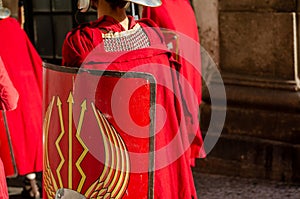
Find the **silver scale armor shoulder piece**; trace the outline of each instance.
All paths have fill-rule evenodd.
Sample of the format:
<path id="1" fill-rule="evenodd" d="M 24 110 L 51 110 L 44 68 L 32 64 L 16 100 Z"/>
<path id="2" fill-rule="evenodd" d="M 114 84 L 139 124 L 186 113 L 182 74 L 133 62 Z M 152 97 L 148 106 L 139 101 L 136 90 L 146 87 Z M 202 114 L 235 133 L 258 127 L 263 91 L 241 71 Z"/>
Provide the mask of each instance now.
<path id="1" fill-rule="evenodd" d="M 104 50 L 107 52 L 113 52 L 128 51 L 135 50 L 148 47 L 150 46 L 150 42 L 148 37 L 139 24 L 136 24 L 133 29 L 125 31 L 112 33 L 114 32 L 109 32 L 102 35 L 104 43 Z"/>

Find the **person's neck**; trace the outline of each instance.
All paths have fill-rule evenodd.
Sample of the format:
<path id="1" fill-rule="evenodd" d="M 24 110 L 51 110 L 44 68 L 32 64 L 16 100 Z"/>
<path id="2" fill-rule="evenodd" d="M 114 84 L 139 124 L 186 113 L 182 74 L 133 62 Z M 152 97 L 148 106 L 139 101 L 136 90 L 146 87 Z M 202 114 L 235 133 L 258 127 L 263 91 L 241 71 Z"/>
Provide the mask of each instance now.
<path id="1" fill-rule="evenodd" d="M 108 5 L 106 4 L 104 4 L 100 6 L 98 4 L 97 14 L 98 12 L 98 18 L 99 18 L 105 15 L 110 16 L 117 20 L 124 28 L 126 30 L 128 30 L 129 26 L 129 22 L 128 18 L 126 14 L 126 10 L 123 8 L 118 8 L 114 10 Z"/>

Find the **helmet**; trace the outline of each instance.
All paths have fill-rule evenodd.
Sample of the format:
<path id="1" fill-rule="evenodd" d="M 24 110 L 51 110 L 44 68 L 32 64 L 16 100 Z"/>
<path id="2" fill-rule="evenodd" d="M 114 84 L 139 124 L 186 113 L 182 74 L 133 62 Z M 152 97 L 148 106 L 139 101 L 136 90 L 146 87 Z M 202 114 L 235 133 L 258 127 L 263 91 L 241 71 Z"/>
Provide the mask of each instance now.
<path id="1" fill-rule="evenodd" d="M 85 12 L 89 9 L 90 5 L 90 0 L 78 0 L 77 5 L 78 9 L 82 12 Z"/>
<path id="2" fill-rule="evenodd" d="M 2 0 L 0 0 L 0 19 L 4 19 L 10 16 L 11 13 L 9 9 L 4 7 L 3 6 Z"/>
<path id="3" fill-rule="evenodd" d="M 157 7 L 161 5 L 162 4 L 161 0 L 123 0 L 126 1 L 131 2 L 145 6 L 152 7 Z M 90 1 L 92 0 L 78 0 L 78 8 L 81 12 L 85 12 L 89 9 L 90 5 Z"/>
<path id="4" fill-rule="evenodd" d="M 161 5 L 162 4 L 161 0 L 124 0 L 127 1 L 132 2 L 138 4 L 149 7 L 157 7 Z"/>

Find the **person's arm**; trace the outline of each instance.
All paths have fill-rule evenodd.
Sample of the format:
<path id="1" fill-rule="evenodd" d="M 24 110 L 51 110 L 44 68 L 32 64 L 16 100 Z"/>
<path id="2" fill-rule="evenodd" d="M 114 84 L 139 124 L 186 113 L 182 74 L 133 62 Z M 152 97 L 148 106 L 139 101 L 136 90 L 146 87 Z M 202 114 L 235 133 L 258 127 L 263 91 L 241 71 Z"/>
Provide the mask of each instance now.
<path id="1" fill-rule="evenodd" d="M 62 64 L 63 66 L 74 67 L 80 67 L 83 62 L 88 55 L 96 46 L 102 42 L 102 37 L 98 36 L 101 35 L 101 31 L 97 30 L 97 28 L 89 28 L 87 25 L 85 26 L 82 25 L 77 28 L 74 29 L 68 33 L 64 41 L 62 49 Z"/>
<path id="2" fill-rule="evenodd" d="M 19 98 L 19 95 L 12 82 L 10 79 L 3 63 L 1 57 L 0 58 L 0 110 L 9 111 L 9 110 L 13 110 L 17 107 L 17 103 Z"/>

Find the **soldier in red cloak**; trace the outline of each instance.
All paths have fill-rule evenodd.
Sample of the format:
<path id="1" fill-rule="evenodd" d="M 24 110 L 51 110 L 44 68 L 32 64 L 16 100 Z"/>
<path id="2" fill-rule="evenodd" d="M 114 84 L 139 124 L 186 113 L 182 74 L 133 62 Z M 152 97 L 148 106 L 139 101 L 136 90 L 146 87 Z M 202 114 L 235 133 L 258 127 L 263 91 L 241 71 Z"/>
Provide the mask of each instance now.
<path id="1" fill-rule="evenodd" d="M 63 65 L 71 67 L 82 67 L 92 69 L 97 69 L 119 71 L 133 71 L 149 73 L 155 77 L 156 81 L 160 83 L 157 87 L 156 103 L 165 110 L 156 112 L 157 131 L 155 135 L 155 147 L 154 198 L 163 198 L 186 199 L 197 198 L 197 197 L 190 165 L 191 150 L 190 146 L 195 137 L 188 135 L 184 111 L 192 112 L 191 107 L 184 98 L 184 93 L 179 83 L 180 75 L 178 72 L 181 66 L 177 61 L 173 59 L 172 54 L 166 47 L 164 41 L 164 37 L 156 25 L 152 20 L 146 19 L 136 21 L 132 16 L 126 16 L 126 7 L 127 1 L 138 3 L 147 6 L 159 6 L 161 1 L 123 0 L 114 1 L 110 0 L 92 0 L 91 3 L 93 7 L 97 9 L 98 17 L 96 21 L 81 25 L 70 32 L 67 36 L 63 45 Z M 95 104 L 99 110 L 107 108 L 97 100 L 101 98 L 106 88 L 102 87 L 100 81 L 96 96 L 96 100 Z M 86 5 L 83 9 L 87 9 Z"/>
<path id="2" fill-rule="evenodd" d="M 41 172 L 43 167 L 42 146 L 42 60 L 28 38 L 24 30 L 20 29 L 20 25 L 16 19 L 9 17 L 0 20 L 0 40 L 1 46 L 0 51 L 0 55 L 10 78 L 19 94 L 19 100 L 17 108 L 15 110 L 7 112 L 6 115 L 11 138 L 18 175 L 25 175 L 30 174 L 31 179 L 26 179 L 25 185 L 23 193 L 27 193 L 29 198 L 31 197 L 38 198 L 40 195 L 37 189 L 35 178 L 35 172 Z"/>
<path id="3" fill-rule="evenodd" d="M 202 93 L 201 78 L 201 63 L 199 37 L 196 19 L 192 8 L 189 0 L 162 0 L 162 5 L 159 7 L 143 7 L 142 17 L 148 18 L 153 20 L 160 28 L 166 29 L 172 31 L 176 34 L 180 33 L 184 35 L 179 35 L 178 47 L 176 45 L 177 51 L 181 52 L 179 60 L 182 66 L 180 72 L 189 82 L 192 86 L 197 96 L 198 106 L 200 106 Z M 191 146 L 191 166 L 194 166 L 195 162 L 195 158 L 206 157 L 205 151 L 201 148 L 203 143 L 201 134 L 199 128 L 196 136 Z M 187 37 L 195 41 L 193 46 L 185 46 Z M 186 54 L 192 54 L 195 60 L 192 62 L 185 60 Z"/>
<path id="4" fill-rule="evenodd" d="M 19 97 L 18 93 L 10 79 L 0 56 L 0 110 L 9 111 L 14 110 L 17 106 L 18 99 Z M 8 194 L 6 182 L 6 176 L 4 170 L 4 166 L 2 161 L 0 157 L 0 198 L 4 199 L 8 199 Z"/>

